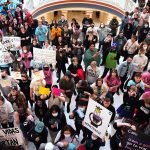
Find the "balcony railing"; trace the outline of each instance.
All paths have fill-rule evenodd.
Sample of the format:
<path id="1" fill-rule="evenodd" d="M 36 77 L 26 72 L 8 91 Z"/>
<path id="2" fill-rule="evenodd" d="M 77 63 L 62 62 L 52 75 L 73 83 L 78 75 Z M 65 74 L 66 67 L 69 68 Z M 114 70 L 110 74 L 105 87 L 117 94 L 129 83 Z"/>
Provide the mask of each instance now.
<path id="1" fill-rule="evenodd" d="M 133 3 L 133 0 L 90 0 L 93 1 L 98 1 L 110 4 L 116 6 L 121 9 L 125 11 L 129 11 L 129 12 L 137 5 L 134 1 Z M 33 11 L 37 9 L 39 7 L 49 3 L 57 2 L 61 2 L 61 1 L 63 2 L 64 0 L 24 0 L 24 8 L 26 8 L 31 11 Z M 84 2 L 84 0 L 79 1 L 82 2 Z"/>

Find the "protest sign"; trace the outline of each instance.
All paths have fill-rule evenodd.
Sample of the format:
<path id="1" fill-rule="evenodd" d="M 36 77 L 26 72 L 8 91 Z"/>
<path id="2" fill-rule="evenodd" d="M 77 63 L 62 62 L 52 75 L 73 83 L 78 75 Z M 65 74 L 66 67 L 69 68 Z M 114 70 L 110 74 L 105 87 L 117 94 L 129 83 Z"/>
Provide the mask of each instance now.
<path id="1" fill-rule="evenodd" d="M 93 100 L 91 98 L 88 103 L 88 105 L 84 120 L 84 126 L 94 133 L 96 135 L 101 138 L 104 136 L 109 124 L 112 114 L 112 112 L 107 109 Z"/>
<path id="2" fill-rule="evenodd" d="M 43 71 L 42 70 L 40 71 L 33 72 L 32 77 L 34 78 L 32 79 L 38 80 L 46 78 L 45 77 Z"/>
<path id="3" fill-rule="evenodd" d="M 3 43 L 2 41 L 5 50 L 9 50 L 14 51 L 18 50 L 21 45 L 21 38 L 19 37 L 5 37 L 7 36 L 3 37 Z"/>
<path id="4" fill-rule="evenodd" d="M 33 47 L 33 57 L 35 62 L 38 63 L 42 63 L 55 64 L 56 62 L 56 51 L 53 50 L 41 49 Z"/>
<path id="5" fill-rule="evenodd" d="M 11 59 L 10 53 L 6 52 L 0 51 L 0 65 L 5 65 L 13 62 L 12 57 Z"/>
<path id="6" fill-rule="evenodd" d="M 21 79 L 21 73 L 16 71 L 11 71 L 11 76 L 15 79 Z"/>
<path id="7" fill-rule="evenodd" d="M 0 147 L 9 146 L 15 146 L 22 145 L 23 143 L 23 139 L 21 131 L 20 132 L 19 128 L 8 128 L 6 129 L 0 129 Z"/>
<path id="8" fill-rule="evenodd" d="M 145 135 L 142 133 L 129 129 L 128 131 L 123 138 L 122 144 L 123 150 L 150 150 L 150 136 L 146 135 Z"/>
<path id="9" fill-rule="evenodd" d="M 39 90 L 39 94 L 44 95 L 44 94 L 49 95 L 50 94 L 50 90 L 51 89 L 40 86 Z"/>
<path id="10" fill-rule="evenodd" d="M 8 79 L 2 79 L 4 80 L 0 80 L 0 83 L 3 89 L 5 87 L 10 87 L 11 85 L 11 81 Z"/>
<path id="11" fill-rule="evenodd" d="M 62 91 L 63 90 L 53 87 L 52 90 L 52 94 L 55 96 L 60 96 Z"/>

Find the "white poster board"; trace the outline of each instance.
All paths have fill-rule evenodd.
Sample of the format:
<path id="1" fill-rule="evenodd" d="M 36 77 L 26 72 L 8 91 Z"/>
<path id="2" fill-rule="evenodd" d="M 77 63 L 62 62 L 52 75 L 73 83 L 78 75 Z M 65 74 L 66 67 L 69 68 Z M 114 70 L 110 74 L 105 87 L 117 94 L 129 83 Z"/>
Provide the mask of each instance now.
<path id="1" fill-rule="evenodd" d="M 33 70 L 32 77 L 35 81 L 36 80 L 44 79 L 45 78 L 44 73 L 42 70 L 40 71 L 38 71 L 34 72 Z"/>
<path id="2" fill-rule="evenodd" d="M 0 147 L 3 146 L 18 146 L 23 144 L 23 137 L 21 131 L 20 132 L 19 128 L 15 128 L 17 127 L 14 128 L 0 129 Z"/>
<path id="3" fill-rule="evenodd" d="M 4 36 L 3 39 L 3 43 L 2 41 L 5 50 L 9 50 L 14 51 L 19 50 L 21 45 L 21 38 L 19 37 L 8 37 Z"/>
<path id="4" fill-rule="evenodd" d="M 0 52 L 0 65 L 4 65 L 7 64 L 12 63 L 13 60 L 12 59 L 9 52 L 5 51 L 7 52 L 1 51 Z"/>
<path id="5" fill-rule="evenodd" d="M 96 135 L 101 138 L 104 137 L 106 131 L 108 127 L 112 114 L 112 112 L 107 109 L 93 100 L 91 98 L 88 103 L 88 105 L 86 113 L 84 120 L 84 126 L 91 131 Z"/>
<path id="6" fill-rule="evenodd" d="M 15 71 L 11 71 L 11 74 L 12 78 L 17 79 L 21 79 L 21 72 Z"/>
<path id="7" fill-rule="evenodd" d="M 33 57 L 35 62 L 38 63 L 42 63 L 55 64 L 56 62 L 56 51 L 53 50 L 41 49 L 33 47 Z"/>

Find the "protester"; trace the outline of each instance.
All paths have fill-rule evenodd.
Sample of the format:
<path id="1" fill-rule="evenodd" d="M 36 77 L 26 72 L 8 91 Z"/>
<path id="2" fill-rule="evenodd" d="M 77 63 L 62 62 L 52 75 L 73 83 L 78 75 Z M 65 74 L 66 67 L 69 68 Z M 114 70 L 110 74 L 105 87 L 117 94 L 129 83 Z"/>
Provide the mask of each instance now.
<path id="1" fill-rule="evenodd" d="M 52 143 L 53 141 L 54 143 L 57 134 L 59 130 L 60 131 L 67 123 L 66 124 L 66 119 L 65 115 L 62 110 L 61 111 L 58 105 L 51 105 L 53 106 L 49 109 L 48 110 L 46 114 L 45 113 L 44 122 L 47 127 L 48 127 L 50 134 Z"/>
<path id="2" fill-rule="evenodd" d="M 111 18 L 103 16 L 99 21 L 99 12 L 87 12 L 83 19 L 81 15 L 73 16 L 76 18 L 70 18 L 70 14 L 64 11 L 59 14 L 60 11 L 53 11 L 54 15 L 49 18 L 46 14 L 38 20 L 34 18 L 37 14 L 31 12 L 25 8 L 26 4 L 33 9 L 33 2 L 23 4 L 23 0 L 9 0 L 7 1 L 1 0 L 0 5 L 0 74 L 0 128 L 8 128 L 5 131 L 9 132 L 19 128 L 23 133 L 24 149 L 35 149 L 34 144 L 37 150 L 88 150 L 109 149 L 114 150 L 125 149 L 124 144 L 127 140 L 129 129 L 134 130 L 135 134 L 142 133 L 143 137 L 141 149 L 148 145 L 144 143 L 149 135 L 150 116 L 149 96 L 150 98 L 149 68 L 150 52 L 149 1 L 141 0 L 135 4 L 135 0 L 129 3 L 135 5 L 140 6 L 129 10 L 129 6 L 126 6 L 129 12 L 124 12 L 122 19 L 117 14 Z M 23 146 L 15 146 L 1 147 L 5 150 L 17 149 L 22 150 Z M 21 132 L 8 135 L 7 141 Z M 96 107 L 93 111 L 93 105 L 89 106 L 91 102 L 96 103 Z M 111 117 L 106 117 L 105 112 L 112 115 Z M 104 135 L 98 136 L 101 131 L 101 127 Z M 43 55 L 44 49 L 49 55 Z M 89 118 L 88 113 L 94 114 Z M 113 123 L 116 130 L 114 131 L 112 127 Z M 36 2 L 34 2 L 34 7 L 36 8 Z M 48 22 L 53 19 L 52 23 Z M 88 124 L 88 118 L 90 119 Z"/>
<path id="3" fill-rule="evenodd" d="M 1 94 L 0 96 L 0 117 L 1 115 L 0 119 L 0 123 L 3 129 L 4 128 L 10 128 L 14 127 L 14 119 L 13 114 L 14 116 L 14 111 L 11 103 L 5 99 Z"/>

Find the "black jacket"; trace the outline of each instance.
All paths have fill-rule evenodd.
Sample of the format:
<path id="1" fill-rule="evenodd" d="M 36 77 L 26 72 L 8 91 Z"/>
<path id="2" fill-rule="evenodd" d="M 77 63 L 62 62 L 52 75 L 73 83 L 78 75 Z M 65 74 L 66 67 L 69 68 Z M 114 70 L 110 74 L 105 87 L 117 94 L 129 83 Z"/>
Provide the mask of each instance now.
<path id="1" fill-rule="evenodd" d="M 59 113 L 57 117 L 53 117 L 51 113 L 50 115 L 50 111 L 48 110 L 43 120 L 45 124 L 50 130 L 55 131 L 56 131 L 56 132 L 60 130 L 67 124 L 65 114 L 62 112 Z M 56 125 L 56 128 L 51 128 L 51 125 Z"/>

